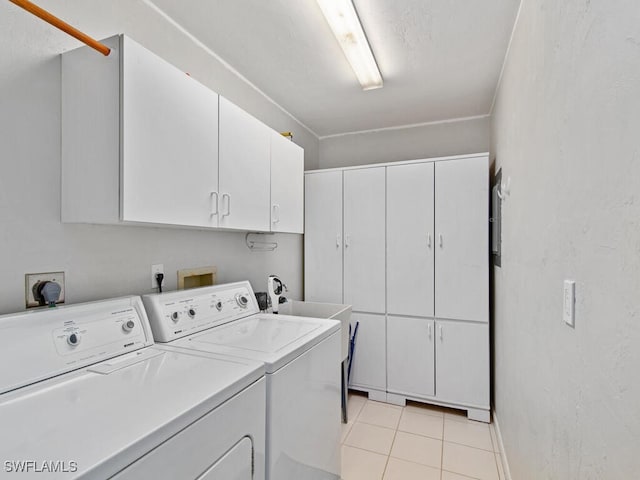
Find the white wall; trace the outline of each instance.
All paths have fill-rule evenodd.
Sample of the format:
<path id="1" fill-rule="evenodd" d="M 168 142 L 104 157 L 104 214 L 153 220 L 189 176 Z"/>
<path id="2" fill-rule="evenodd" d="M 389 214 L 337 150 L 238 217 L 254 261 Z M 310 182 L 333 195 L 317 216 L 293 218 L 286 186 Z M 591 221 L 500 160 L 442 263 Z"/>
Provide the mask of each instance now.
<path id="1" fill-rule="evenodd" d="M 492 127 L 492 151 L 504 177 L 511 176 L 511 195 L 503 205 L 503 267 L 495 270 L 495 405 L 513 478 L 519 480 L 535 479 L 580 480 L 590 479 L 619 480 L 637 479 L 640 468 L 640 139 L 640 5 L 637 0 L 525 0 L 497 98 Z M 562 280 L 575 279 L 577 297 L 575 330 L 562 322 Z"/>
<path id="2" fill-rule="evenodd" d="M 485 152 L 489 150 L 490 134 L 490 118 L 487 116 L 463 120 L 435 123 L 403 128 L 378 130 L 320 138 L 319 168 L 330 168 L 445 156 L 463 154 Z"/>
<path id="3" fill-rule="evenodd" d="M 206 265 L 217 265 L 220 283 L 249 278 L 257 290 L 266 290 L 266 275 L 278 272 L 290 287 L 290 297 L 300 298 L 302 294 L 302 235 L 276 235 L 280 246 L 274 253 L 258 253 L 249 251 L 244 244 L 244 234 L 211 232 L 179 229 L 60 224 L 60 53 L 79 46 L 78 42 L 8 2 L 0 2 L 0 144 L 1 148 L 0 201 L 0 313 L 16 311 L 24 307 L 24 276 L 25 272 L 66 271 L 67 301 L 74 302 L 132 293 L 140 294 L 150 291 L 150 264 L 164 262 L 167 290 L 176 288 L 176 269 Z M 293 131 L 295 142 L 305 147 L 305 168 L 318 168 L 318 140 L 290 117 L 237 77 L 160 16 L 139 0 L 90 1 L 84 0 L 41 0 L 39 4 L 98 39 L 123 32 L 216 91 L 240 105 L 276 130 Z"/>

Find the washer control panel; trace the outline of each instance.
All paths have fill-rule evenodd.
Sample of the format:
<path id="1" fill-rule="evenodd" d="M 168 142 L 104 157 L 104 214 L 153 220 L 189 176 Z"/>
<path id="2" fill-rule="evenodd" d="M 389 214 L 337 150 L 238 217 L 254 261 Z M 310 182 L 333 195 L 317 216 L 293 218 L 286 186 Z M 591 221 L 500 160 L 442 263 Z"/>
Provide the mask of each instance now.
<path id="1" fill-rule="evenodd" d="M 4 357 L 13 360 L 0 365 L 0 393 L 109 359 L 153 344 L 150 326 L 140 297 L 123 297 L 116 299 L 64 306 L 51 309 L 30 311 L 17 314 L 0 316 L 0 346 Z"/>
<path id="2" fill-rule="evenodd" d="M 145 295 L 143 299 L 149 318 L 155 341 L 166 342 L 209 328 L 260 312 L 255 297 L 249 281 L 236 283 L 160 294 Z"/>
<path id="3" fill-rule="evenodd" d="M 131 306 L 113 311 L 96 312 L 91 318 L 68 318 L 55 328 L 52 333 L 55 346 L 58 353 L 63 356 L 76 356 L 84 352 L 88 353 L 96 351 L 107 352 L 112 350 L 118 353 L 122 353 L 136 347 L 144 347 L 145 339 L 143 328 L 143 322 L 136 308 Z"/>

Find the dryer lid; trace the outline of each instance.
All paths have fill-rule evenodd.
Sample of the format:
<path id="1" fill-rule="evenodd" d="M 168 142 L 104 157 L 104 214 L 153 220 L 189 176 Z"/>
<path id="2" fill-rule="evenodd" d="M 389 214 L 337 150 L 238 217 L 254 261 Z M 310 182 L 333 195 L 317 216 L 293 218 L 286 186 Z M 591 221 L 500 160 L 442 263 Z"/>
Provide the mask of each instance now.
<path id="1" fill-rule="evenodd" d="M 226 358 L 197 352 L 180 351 L 158 347 L 150 347 L 45 381 L 0 395 L 0 424 L 9 434 L 0 436 L 0 447 L 4 461 L 34 460 L 41 465 L 43 461 L 75 462 L 77 469 L 76 473 L 52 477 L 57 478 L 73 478 L 89 473 L 91 478 L 108 478 L 161 443 L 262 377 L 265 369 L 261 364 L 247 360 Z"/>

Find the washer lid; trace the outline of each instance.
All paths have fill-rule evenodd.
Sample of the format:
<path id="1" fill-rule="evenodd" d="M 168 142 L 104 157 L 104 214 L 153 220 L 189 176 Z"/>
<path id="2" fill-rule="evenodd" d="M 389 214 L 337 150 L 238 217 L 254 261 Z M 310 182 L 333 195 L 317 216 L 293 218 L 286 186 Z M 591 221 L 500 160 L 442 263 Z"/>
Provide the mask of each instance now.
<path id="1" fill-rule="evenodd" d="M 288 363 L 333 333 L 340 330 L 340 322 L 333 320 L 270 314 L 257 314 L 172 342 L 172 345 L 203 351 L 221 353 L 257 360 L 264 362 L 267 373 L 272 373 Z"/>
<path id="2" fill-rule="evenodd" d="M 265 367 L 257 362 L 160 347 L 149 347 L 74 372 L 0 395 L 0 424 L 7 435 L 0 435 L 0 450 L 3 462 L 34 461 L 40 469 L 46 462 L 65 462 L 68 470 L 72 461 L 77 465 L 77 472 L 50 474 L 46 478 L 75 478 L 89 473 L 88 478 L 108 478 L 263 376 Z"/>

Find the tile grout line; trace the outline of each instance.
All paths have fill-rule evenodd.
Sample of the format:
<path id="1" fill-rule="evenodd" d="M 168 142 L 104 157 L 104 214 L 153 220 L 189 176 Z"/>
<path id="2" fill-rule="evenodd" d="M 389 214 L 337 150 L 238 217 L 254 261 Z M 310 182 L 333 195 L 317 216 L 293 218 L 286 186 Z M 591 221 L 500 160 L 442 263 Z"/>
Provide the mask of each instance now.
<path id="1" fill-rule="evenodd" d="M 498 474 L 498 480 L 502 480 L 500 477 L 500 467 L 498 464 L 498 460 L 496 452 L 496 445 L 494 444 L 495 430 L 492 435 L 491 428 L 491 423 L 489 427 L 490 429 L 490 434 L 493 452 L 494 454 L 494 460 L 496 465 L 496 469 Z"/>
<path id="2" fill-rule="evenodd" d="M 441 476 L 444 471 L 451 473 L 457 476 L 460 476 L 464 478 L 468 478 L 471 480 L 483 480 L 478 477 L 473 477 L 466 474 L 463 474 L 449 470 L 446 470 L 442 469 L 441 472 Z"/>
<path id="3" fill-rule="evenodd" d="M 443 441 L 443 439 L 441 438 L 431 436 L 404 430 L 402 430 L 398 429 L 398 431 L 412 435 L 414 435 L 429 439 Z"/>
<path id="4" fill-rule="evenodd" d="M 442 422 L 442 440 L 441 455 L 440 476 L 440 480 L 442 480 L 444 463 L 443 465 L 445 438 L 444 433 L 446 421 L 446 417 L 447 416 L 443 415 Z M 434 326 L 434 336 L 435 334 L 435 324 Z"/>
<path id="5" fill-rule="evenodd" d="M 387 459 L 385 463 L 385 466 L 383 470 L 381 480 L 384 480 L 387 470 L 394 444 L 397 436 L 398 430 L 397 426 L 395 430 L 394 433 L 393 438 Z M 399 427 L 400 420 L 402 417 L 403 410 L 401 414 L 400 418 L 398 421 L 398 425 Z"/>
<path id="6" fill-rule="evenodd" d="M 371 450 L 366 448 L 362 447 L 355 446 L 344 443 L 341 445 L 351 448 L 382 456 L 390 456 L 388 455 L 387 455 L 378 451 Z"/>
<path id="7" fill-rule="evenodd" d="M 443 439 L 443 443 L 448 443 L 473 449 L 475 450 L 479 450 L 485 452 L 492 453 L 496 453 L 495 451 L 489 450 L 482 448 L 477 447 L 466 444 L 461 443 L 452 441 L 444 441 Z M 426 437 L 429 438 L 433 438 L 431 437 Z"/>
<path id="8" fill-rule="evenodd" d="M 344 445 L 347 438 L 350 434 L 361 412 L 364 407 L 364 403 L 358 410 L 358 411 L 354 417 L 351 421 L 351 426 L 348 430 L 347 434 L 345 435 L 344 440 L 341 441 L 341 445 Z M 349 421 L 348 423 L 344 425 L 348 425 Z"/>

